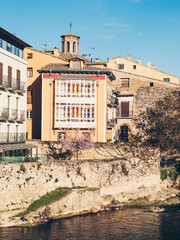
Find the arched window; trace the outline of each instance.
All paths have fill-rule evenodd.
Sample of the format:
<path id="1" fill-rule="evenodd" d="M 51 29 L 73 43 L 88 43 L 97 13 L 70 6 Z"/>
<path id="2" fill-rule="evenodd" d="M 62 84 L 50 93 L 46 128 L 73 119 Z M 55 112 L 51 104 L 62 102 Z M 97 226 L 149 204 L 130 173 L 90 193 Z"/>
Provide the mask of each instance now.
<path id="1" fill-rule="evenodd" d="M 64 40 L 62 43 L 62 52 L 64 52 Z"/>
<path id="2" fill-rule="evenodd" d="M 73 53 L 77 52 L 76 51 L 76 42 L 73 42 Z"/>
<path id="3" fill-rule="evenodd" d="M 68 40 L 67 45 L 67 52 L 70 52 L 70 42 Z"/>

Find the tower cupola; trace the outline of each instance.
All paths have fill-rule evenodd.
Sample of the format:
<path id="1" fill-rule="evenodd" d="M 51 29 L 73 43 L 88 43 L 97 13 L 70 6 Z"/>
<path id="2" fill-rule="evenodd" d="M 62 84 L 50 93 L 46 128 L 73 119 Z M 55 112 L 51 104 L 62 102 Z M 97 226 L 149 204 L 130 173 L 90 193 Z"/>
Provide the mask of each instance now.
<path id="1" fill-rule="evenodd" d="M 62 53 L 69 54 L 67 53 L 74 54 L 78 54 L 79 50 L 79 41 L 80 37 L 77 35 L 70 33 L 68 34 L 66 34 L 61 36 L 62 40 Z"/>

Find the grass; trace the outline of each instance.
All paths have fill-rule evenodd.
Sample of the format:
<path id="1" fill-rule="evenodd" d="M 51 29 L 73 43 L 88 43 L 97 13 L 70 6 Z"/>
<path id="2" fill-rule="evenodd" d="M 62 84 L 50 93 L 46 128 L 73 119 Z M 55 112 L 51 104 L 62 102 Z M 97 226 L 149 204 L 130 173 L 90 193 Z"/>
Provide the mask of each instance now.
<path id="1" fill-rule="evenodd" d="M 43 196 L 39 199 L 35 201 L 23 212 L 16 215 L 16 217 L 23 217 L 29 213 L 33 211 L 35 211 L 39 208 L 48 204 L 55 200 L 66 193 L 71 189 L 67 188 L 62 188 L 60 187 L 56 189 L 55 190 L 50 192 Z"/>

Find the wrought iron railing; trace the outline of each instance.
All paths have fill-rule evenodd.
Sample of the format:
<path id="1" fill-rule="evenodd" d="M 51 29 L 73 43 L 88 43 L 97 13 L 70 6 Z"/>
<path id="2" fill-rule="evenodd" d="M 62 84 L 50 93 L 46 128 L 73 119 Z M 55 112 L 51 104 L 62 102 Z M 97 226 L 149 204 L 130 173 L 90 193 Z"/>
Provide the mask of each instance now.
<path id="1" fill-rule="evenodd" d="M 121 112 L 120 109 L 117 109 L 116 113 L 116 117 L 119 118 L 133 118 L 133 111 L 125 112 Z"/>
<path id="2" fill-rule="evenodd" d="M 115 127 L 116 121 L 114 118 L 113 120 L 109 120 L 107 123 L 107 127 Z"/>
<path id="3" fill-rule="evenodd" d="M 9 109 L 7 108 L 0 108 L 0 120 L 7 120 L 9 116 Z"/>
<path id="4" fill-rule="evenodd" d="M 17 143 L 24 142 L 26 141 L 26 137 L 25 133 L 0 133 L 0 143 Z"/>
<path id="5" fill-rule="evenodd" d="M 11 109 L 7 108 L 0 108 L 0 120 L 5 120 L 16 121 L 14 120 L 19 121 L 25 121 L 26 119 L 26 111 L 24 110 Z"/>
<path id="6" fill-rule="evenodd" d="M 18 116 L 17 120 L 20 121 L 25 121 L 26 119 L 26 111 L 22 110 L 19 110 L 18 112 Z"/>
<path id="7" fill-rule="evenodd" d="M 9 78 L 8 76 L 4 75 L 3 75 L 1 79 L 0 77 L 0 86 L 6 88 L 12 88 L 14 90 L 25 91 L 26 89 L 26 82 L 21 81 L 16 79 L 17 78 Z"/>

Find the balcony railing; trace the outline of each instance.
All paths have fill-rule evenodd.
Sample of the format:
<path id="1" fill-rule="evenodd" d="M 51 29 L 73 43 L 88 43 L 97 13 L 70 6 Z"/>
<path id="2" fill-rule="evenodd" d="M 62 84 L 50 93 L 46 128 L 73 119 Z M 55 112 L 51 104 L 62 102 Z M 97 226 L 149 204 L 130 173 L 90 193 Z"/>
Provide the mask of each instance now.
<path id="1" fill-rule="evenodd" d="M 107 100 L 107 104 L 112 105 L 118 105 L 118 99 L 114 97 L 110 96 Z"/>
<path id="2" fill-rule="evenodd" d="M 4 74 L 0 80 L 0 87 L 14 89 L 12 90 L 23 91 L 23 93 L 26 89 L 26 83 L 22 81 L 20 81 L 14 78 L 11 79 L 7 76 L 5 75 Z"/>
<path id="3" fill-rule="evenodd" d="M 25 121 L 26 117 L 26 111 L 22 110 L 13 109 L 5 108 L 0 108 L 0 120 L 18 121 Z"/>
<path id="4" fill-rule="evenodd" d="M 0 108 L 0 120 L 7 120 L 9 116 L 9 109 L 7 108 Z"/>
<path id="5" fill-rule="evenodd" d="M 133 111 L 126 112 L 122 113 L 121 112 L 120 110 L 117 110 L 116 115 L 117 118 L 133 118 Z"/>
<path id="6" fill-rule="evenodd" d="M 115 123 L 116 123 L 115 119 L 111 120 L 110 119 L 107 123 L 107 127 L 115 127 Z"/>
<path id="7" fill-rule="evenodd" d="M 26 141 L 26 137 L 25 133 L 0 133 L 0 143 L 19 143 L 24 142 Z"/>
<path id="8" fill-rule="evenodd" d="M 26 119 L 26 111 L 22 110 L 19 110 L 18 112 L 18 116 L 17 120 L 20 121 L 25 121 Z"/>

